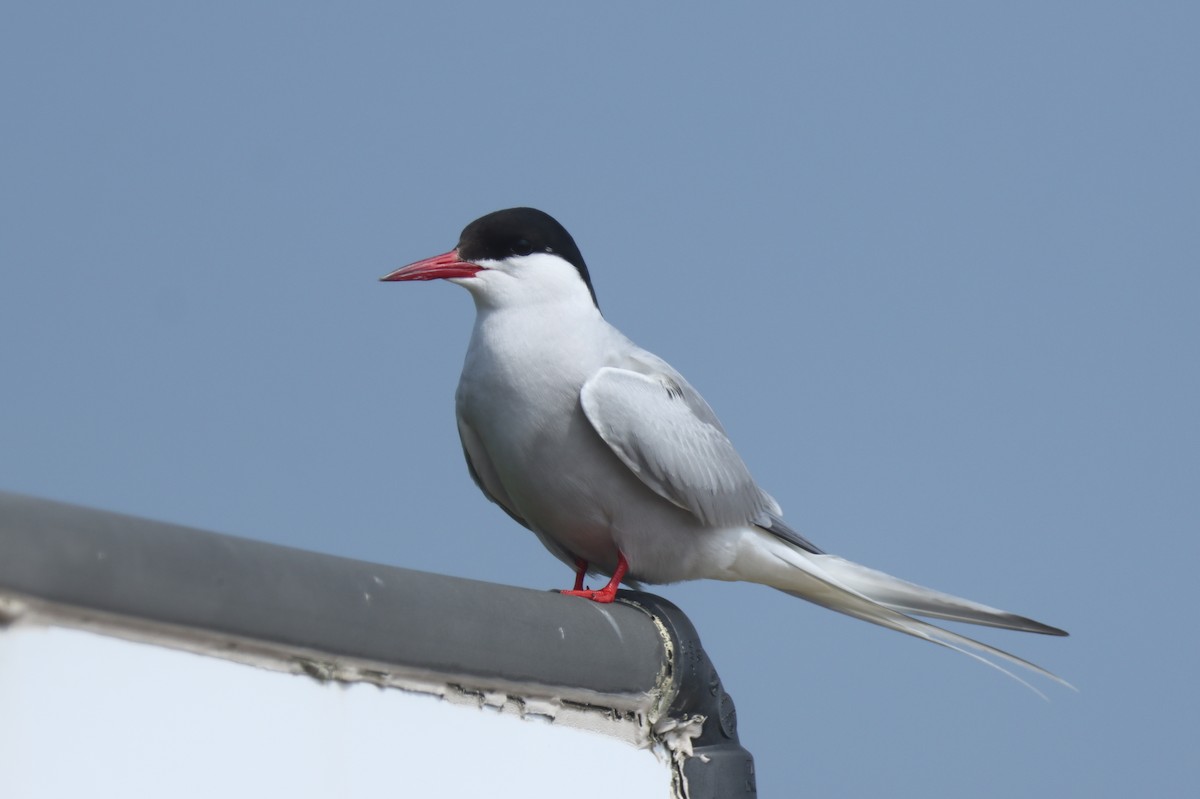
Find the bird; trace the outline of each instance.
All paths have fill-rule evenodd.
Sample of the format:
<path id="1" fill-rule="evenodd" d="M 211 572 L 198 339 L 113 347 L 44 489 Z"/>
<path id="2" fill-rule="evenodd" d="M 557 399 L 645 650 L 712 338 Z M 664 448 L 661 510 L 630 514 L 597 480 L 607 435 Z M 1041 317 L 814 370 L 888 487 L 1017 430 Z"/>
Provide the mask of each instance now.
<path id="1" fill-rule="evenodd" d="M 1019 615 L 920 586 L 823 551 L 784 521 L 780 504 L 757 484 L 711 407 L 674 367 L 629 339 L 602 316 L 588 268 L 572 235 L 550 214 L 525 206 L 488 213 L 465 226 L 453 250 L 396 269 L 380 279 L 389 282 L 444 280 L 467 289 L 475 302 L 476 316 L 455 397 L 457 426 L 469 473 L 482 492 L 575 572 L 574 587 L 561 593 L 603 603 L 613 602 L 620 585 L 663 584 L 702 579 L 757 582 L 850 616 L 952 649 L 988 664 L 1041 693 L 997 661 L 1023 668 L 1069 686 L 1062 678 L 1016 655 L 922 620 L 916 616 L 1057 636 L 1066 631 Z M 594 591 L 583 586 L 587 574 L 609 575 L 608 584 Z"/>

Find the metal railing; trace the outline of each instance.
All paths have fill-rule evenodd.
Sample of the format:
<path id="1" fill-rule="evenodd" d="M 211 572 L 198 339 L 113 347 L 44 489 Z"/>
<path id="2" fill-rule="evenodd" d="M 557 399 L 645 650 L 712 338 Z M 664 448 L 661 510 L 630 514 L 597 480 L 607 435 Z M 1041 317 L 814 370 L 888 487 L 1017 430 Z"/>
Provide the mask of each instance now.
<path id="1" fill-rule="evenodd" d="M 641 728 L 641 744 L 669 749 L 677 794 L 697 799 L 756 796 L 752 756 L 739 745 L 733 706 L 687 617 L 670 602 L 644 592 L 622 591 L 613 605 L 601 605 L 561 595 L 368 563 L 0 491 L 0 627 L 28 618 L 81 627 L 329 680 L 403 687 L 434 682 L 463 693 L 503 692 L 521 701 L 554 702 L 576 714 L 597 713 Z"/>

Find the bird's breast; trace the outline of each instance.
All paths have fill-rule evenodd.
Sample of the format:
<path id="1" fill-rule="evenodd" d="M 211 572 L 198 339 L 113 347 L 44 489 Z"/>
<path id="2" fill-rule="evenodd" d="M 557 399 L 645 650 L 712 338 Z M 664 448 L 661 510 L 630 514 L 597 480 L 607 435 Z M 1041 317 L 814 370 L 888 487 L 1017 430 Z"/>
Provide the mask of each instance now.
<path id="1" fill-rule="evenodd" d="M 559 422 L 578 405 L 579 392 L 587 379 L 603 365 L 603 354 L 594 337 L 560 322 L 551 315 L 524 313 L 491 313 L 478 318 L 465 359 L 457 396 L 460 411 L 466 409 L 481 422 L 499 412 L 504 420 L 520 415 L 540 424 Z"/>
<path id="2" fill-rule="evenodd" d="M 520 516 L 545 533 L 563 541 L 571 551 L 582 552 L 584 539 L 607 538 L 611 510 L 604 505 L 616 495 L 611 482 L 622 477 L 623 467 L 591 427 L 582 410 L 579 397 L 583 383 L 603 365 L 603 352 L 567 331 L 550 331 L 526 319 L 507 324 L 478 324 L 465 359 L 456 398 L 459 417 L 473 429 Z"/>
<path id="3" fill-rule="evenodd" d="M 638 579 L 667 583 L 689 576 L 698 524 L 694 517 L 652 492 L 608 447 L 588 421 L 580 402 L 581 387 L 596 371 L 620 358 L 628 340 L 605 329 L 583 335 L 567 326 L 550 332 L 527 317 L 506 325 L 478 324 L 467 354 L 457 394 L 458 414 L 477 437 L 516 514 L 543 537 L 553 541 L 565 551 L 611 571 L 615 565 L 617 548 L 624 552 Z"/>

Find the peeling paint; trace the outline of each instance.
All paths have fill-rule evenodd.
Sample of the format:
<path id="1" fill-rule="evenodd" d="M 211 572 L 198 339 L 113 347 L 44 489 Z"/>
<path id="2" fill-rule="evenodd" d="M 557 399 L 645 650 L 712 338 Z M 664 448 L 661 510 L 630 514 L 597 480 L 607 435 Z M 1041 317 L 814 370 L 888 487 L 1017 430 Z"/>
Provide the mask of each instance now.
<path id="1" fill-rule="evenodd" d="M 649 710 L 650 726 L 649 744 L 661 762 L 669 763 L 672 769 L 672 795 L 677 799 L 686 799 L 689 795 L 688 782 L 683 766 L 687 759 L 694 756 L 693 741 L 701 736 L 706 719 L 705 715 L 697 714 L 685 719 L 673 718 L 667 713 L 678 691 L 677 647 L 669 629 L 659 616 L 640 603 L 630 599 L 622 599 L 623 603 L 641 610 L 651 619 L 659 633 L 666 655 L 652 694 L 656 700 Z"/>
<path id="2" fill-rule="evenodd" d="M 482 685 L 462 677 L 304 651 L 295 648 L 129 617 L 118 616 L 0 593 L 0 620 L 26 625 L 82 629 L 103 635 L 215 657 L 265 669 L 301 675 L 329 685 L 363 682 L 382 688 L 432 696 L 453 704 L 487 708 L 504 715 L 573 727 L 616 738 L 638 748 L 655 749 L 658 744 L 651 723 L 671 701 L 658 695 L 661 688 L 670 688 L 668 666 L 650 694 L 601 696 L 581 689 L 568 696 L 566 689 L 521 683 Z"/>
<path id="3" fill-rule="evenodd" d="M 16 597 L 0 594 L 0 627 L 6 626 L 20 619 L 27 611 L 26 604 Z"/>
<path id="4" fill-rule="evenodd" d="M 48 798 L 88 795 L 88 784 L 120 782 L 128 796 L 186 795 L 197 798 L 226 795 L 233 784 L 255 796 L 322 797 L 379 793 L 380 786 L 400 785 L 400 794 L 415 796 L 487 796 L 495 793 L 552 797 L 583 775 L 613 768 L 621 777 L 623 796 L 668 797 L 671 771 L 650 754 L 611 737 L 593 735 L 526 712 L 512 695 L 505 695 L 504 708 L 480 711 L 476 694 L 461 708 L 440 697 L 343 681 L 322 682 L 297 674 L 247 667 L 242 664 L 56 625 L 18 624 L 0 631 L 0 738 L 17 745 L 5 767 L 1 795 Z M 82 742 L 87 769 L 59 769 L 64 742 Z M 185 786 L 177 786 L 179 753 L 221 766 L 189 774 Z M 127 769 L 129 746 L 146 756 L 144 767 Z M 170 720 L 164 728 L 163 709 L 169 708 Z"/>
<path id="5" fill-rule="evenodd" d="M 651 692 L 635 696 L 584 696 L 582 689 L 570 697 L 565 690 L 532 684 L 482 685 L 461 677 L 339 657 L 204 631 L 59 605 L 35 599 L 0 593 L 0 625 L 62 626 L 238 662 L 247 665 L 305 676 L 323 684 L 369 683 L 385 690 L 397 690 L 434 697 L 455 705 L 465 705 L 523 719 L 581 729 L 616 738 L 638 748 L 649 749 L 672 773 L 672 796 L 676 799 L 688 799 L 688 788 L 682 764 L 694 755 L 693 741 L 701 735 L 706 718 L 702 714 L 683 719 L 669 717 L 668 712 L 678 690 L 677 648 L 666 625 L 651 610 L 634 601 L 624 602 L 645 612 L 660 634 L 665 656 Z"/>

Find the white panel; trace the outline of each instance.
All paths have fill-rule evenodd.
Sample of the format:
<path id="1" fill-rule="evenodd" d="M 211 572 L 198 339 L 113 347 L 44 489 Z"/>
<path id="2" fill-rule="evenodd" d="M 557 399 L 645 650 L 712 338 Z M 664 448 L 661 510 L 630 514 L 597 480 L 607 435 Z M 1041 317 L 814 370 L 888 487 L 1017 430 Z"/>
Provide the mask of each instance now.
<path id="1" fill-rule="evenodd" d="M 360 684 L 344 686 L 76 630 L 17 626 L 0 631 L 0 795 L 8 799 L 38 799 L 171 796 L 180 798 L 261 796 L 324 799 L 342 796 L 427 797 L 449 796 L 554 797 L 616 792 L 622 797 L 669 797 L 670 772 L 653 754 L 607 736 L 485 709 L 452 705 L 437 698 Z"/>

